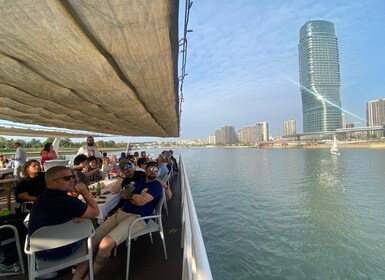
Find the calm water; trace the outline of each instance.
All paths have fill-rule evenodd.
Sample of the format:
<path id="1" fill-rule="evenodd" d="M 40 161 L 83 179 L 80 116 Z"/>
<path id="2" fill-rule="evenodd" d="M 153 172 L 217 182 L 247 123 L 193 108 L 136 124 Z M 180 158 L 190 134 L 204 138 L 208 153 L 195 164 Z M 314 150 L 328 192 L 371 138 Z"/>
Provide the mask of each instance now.
<path id="1" fill-rule="evenodd" d="M 330 155 L 328 150 L 266 149 L 235 149 L 210 148 L 206 149 L 186 149 L 182 151 L 199 218 L 214 279 L 385 279 L 385 185 L 385 150 L 342 150 L 342 155 L 338 157 Z"/>

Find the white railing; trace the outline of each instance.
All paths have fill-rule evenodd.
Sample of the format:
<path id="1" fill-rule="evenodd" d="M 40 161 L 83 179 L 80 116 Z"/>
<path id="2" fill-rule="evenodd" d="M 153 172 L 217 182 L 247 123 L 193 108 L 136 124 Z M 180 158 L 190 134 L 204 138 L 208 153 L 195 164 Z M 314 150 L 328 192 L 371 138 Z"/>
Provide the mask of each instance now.
<path id="1" fill-rule="evenodd" d="M 182 232 L 181 245 L 184 249 L 182 279 L 185 280 L 208 280 L 212 279 L 211 271 L 206 252 L 205 246 L 203 240 L 197 215 L 195 209 L 187 176 L 182 156 L 179 157 L 179 177 L 181 181 L 181 189 L 182 199 L 181 203 L 182 211 Z"/>

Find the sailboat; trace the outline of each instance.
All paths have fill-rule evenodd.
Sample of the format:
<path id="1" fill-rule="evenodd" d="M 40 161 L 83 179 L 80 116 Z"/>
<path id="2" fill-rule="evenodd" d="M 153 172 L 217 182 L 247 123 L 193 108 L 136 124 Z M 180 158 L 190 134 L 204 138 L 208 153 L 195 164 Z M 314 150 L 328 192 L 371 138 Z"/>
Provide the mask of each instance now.
<path id="1" fill-rule="evenodd" d="M 331 154 L 334 155 L 340 155 L 340 151 L 339 153 L 338 148 L 337 141 L 335 133 L 334 136 L 332 144 L 330 151 Z"/>

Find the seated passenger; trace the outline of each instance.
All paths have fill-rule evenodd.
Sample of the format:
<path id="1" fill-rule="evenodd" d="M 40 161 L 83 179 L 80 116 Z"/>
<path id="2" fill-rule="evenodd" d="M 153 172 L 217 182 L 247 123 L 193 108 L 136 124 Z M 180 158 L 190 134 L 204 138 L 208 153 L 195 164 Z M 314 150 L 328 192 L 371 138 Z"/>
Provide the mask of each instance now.
<path id="1" fill-rule="evenodd" d="M 128 158 L 125 152 L 121 152 L 121 154 L 118 160 L 118 162 L 122 161 L 124 159 L 128 159 Z"/>
<path id="2" fill-rule="evenodd" d="M 159 167 L 159 171 L 158 178 L 163 179 L 165 175 L 169 172 L 169 169 L 167 167 L 167 157 L 165 155 L 161 154 L 160 154 L 157 159 L 157 162 Z"/>
<path id="3" fill-rule="evenodd" d="M 146 167 L 147 163 L 147 159 L 145 158 L 138 158 L 137 163 L 136 171 L 140 171 L 145 172 Z"/>
<path id="4" fill-rule="evenodd" d="M 75 176 L 77 182 L 81 182 L 85 184 L 87 187 L 91 182 L 91 177 L 97 170 L 90 171 L 90 173 L 87 169 L 88 163 L 88 158 L 85 154 L 81 154 L 76 156 L 73 162 L 74 164 L 73 168 L 73 172 Z"/>
<path id="5" fill-rule="evenodd" d="M 140 158 L 145 158 L 147 162 L 148 160 L 149 162 L 149 158 L 146 152 L 145 151 L 141 151 Z"/>
<path id="6" fill-rule="evenodd" d="M 1 153 L 0 158 L 0 168 L 5 168 L 9 167 L 9 160 L 4 158 L 4 157 Z"/>
<path id="7" fill-rule="evenodd" d="M 140 171 L 144 173 L 147 165 L 147 162 L 145 158 L 139 158 L 137 162 L 137 164 L 136 171 Z M 165 192 L 167 200 L 170 200 L 172 197 L 172 193 L 170 188 L 164 181 L 159 178 L 156 179 L 161 183 L 162 186 L 165 190 Z"/>
<path id="8" fill-rule="evenodd" d="M 45 175 L 47 186 L 42 195 L 35 201 L 30 214 L 28 229 L 29 237 L 41 227 L 65 223 L 73 219 L 80 223 L 82 219 L 91 218 L 96 218 L 99 214 L 99 209 L 96 202 L 93 197 L 88 191 L 85 185 L 81 183 L 75 184 L 75 178 L 70 168 L 62 166 L 56 166 L 50 168 Z M 82 242 L 77 242 L 59 248 L 38 252 L 36 255 L 38 259 L 47 260 L 57 260 L 69 256 L 81 246 Z M 76 192 L 83 196 L 85 202 L 77 198 L 67 195 L 67 191 Z M 74 275 L 73 279 L 80 279 Z M 85 262 L 86 267 L 88 262 Z"/>
<path id="9" fill-rule="evenodd" d="M 110 158 L 110 163 L 112 167 L 112 170 L 110 171 L 114 178 L 115 177 L 120 173 L 120 170 L 117 161 L 118 163 L 117 157 L 116 155 L 112 155 Z"/>
<path id="10" fill-rule="evenodd" d="M 105 176 L 108 176 L 112 170 L 112 166 L 110 162 L 110 158 L 109 157 L 105 157 L 104 159 L 103 157 L 103 163 L 101 171 L 102 171 Z"/>
<path id="11" fill-rule="evenodd" d="M 93 156 L 89 156 L 91 157 L 88 157 L 88 167 L 87 165 L 88 172 L 93 172 L 93 173 L 90 177 L 91 182 L 97 182 L 103 179 L 104 179 L 103 173 L 101 171 L 98 162 L 97 158 Z"/>
<path id="12" fill-rule="evenodd" d="M 35 160 L 30 160 L 23 164 L 22 171 L 21 171 L 23 176 L 20 182 L 17 183 L 15 191 L 15 198 L 16 202 L 20 203 L 25 202 L 34 202 L 39 195 L 45 190 L 46 184 L 43 171 L 41 173 L 41 167 L 39 161 Z"/>
<path id="13" fill-rule="evenodd" d="M 155 162 L 147 165 L 145 178 L 135 182 L 135 188 L 134 193 L 128 196 L 124 196 L 125 202 L 122 209 L 119 210 L 96 229 L 96 233 L 93 237 L 93 250 L 97 253 L 94 260 L 94 274 L 98 273 L 103 266 L 108 262 L 112 250 L 118 245 L 126 240 L 128 236 L 128 229 L 134 220 L 142 216 L 151 215 L 162 195 L 162 188 L 160 183 L 156 180 L 158 169 Z M 86 263 L 83 263 L 77 267 L 75 274 L 79 276 L 79 279 L 89 279 L 89 275 L 85 275 L 88 269 Z M 133 228 L 134 232 L 140 231 L 146 227 L 146 222 L 142 220 L 135 224 Z"/>

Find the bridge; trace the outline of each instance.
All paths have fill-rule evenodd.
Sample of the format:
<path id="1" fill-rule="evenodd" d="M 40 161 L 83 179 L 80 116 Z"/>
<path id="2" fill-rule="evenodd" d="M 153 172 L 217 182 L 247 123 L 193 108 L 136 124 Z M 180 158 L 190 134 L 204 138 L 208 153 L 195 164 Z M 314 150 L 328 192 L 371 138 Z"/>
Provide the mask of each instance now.
<path id="1" fill-rule="evenodd" d="M 307 133 L 297 134 L 286 135 L 282 136 L 283 139 L 288 140 L 300 141 L 303 140 L 320 140 L 331 139 L 331 138 L 334 134 L 338 135 L 342 135 L 347 133 L 376 132 L 384 132 L 384 128 L 385 126 L 374 126 L 370 127 L 363 127 L 347 128 L 343 128 L 337 129 L 334 131 L 311 132 Z"/>

